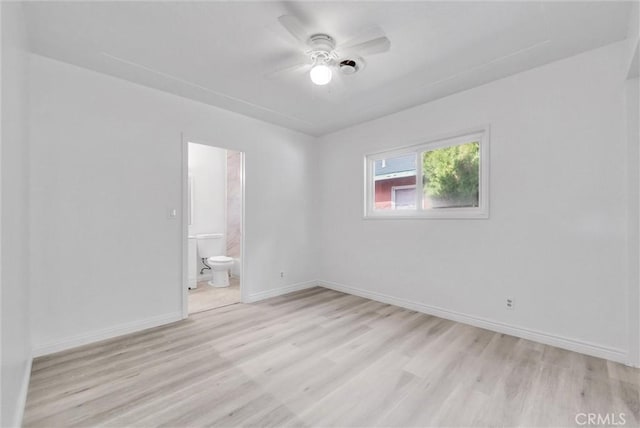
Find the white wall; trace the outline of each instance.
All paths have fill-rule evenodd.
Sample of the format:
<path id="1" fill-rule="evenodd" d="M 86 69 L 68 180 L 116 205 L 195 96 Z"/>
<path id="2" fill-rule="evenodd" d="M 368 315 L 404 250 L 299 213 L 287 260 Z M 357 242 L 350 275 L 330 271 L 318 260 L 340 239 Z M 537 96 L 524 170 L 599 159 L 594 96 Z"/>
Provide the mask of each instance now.
<path id="1" fill-rule="evenodd" d="M 312 138 L 298 133 L 219 109 L 36 55 L 31 58 L 32 110 L 31 203 L 32 259 L 36 261 L 32 277 L 33 341 L 36 354 L 43 353 L 178 317 L 181 312 L 181 248 L 182 232 L 179 221 L 168 219 L 168 210 L 181 207 L 181 132 L 187 141 L 202 142 L 246 152 L 246 258 L 244 287 L 259 297 L 285 286 L 301 283 L 315 278 L 310 240 L 312 170 L 316 162 L 311 156 Z M 284 279 L 280 279 L 280 271 L 286 271 Z"/>
<path id="2" fill-rule="evenodd" d="M 226 174 L 227 150 L 202 144 L 188 143 L 188 169 L 193 181 L 193 224 L 188 227 L 189 235 L 212 233 L 222 233 L 226 236 Z M 227 248 L 223 240 L 220 248 Z M 204 266 L 198 261 L 199 270 Z"/>
<path id="3" fill-rule="evenodd" d="M 637 167 L 640 163 L 640 87 L 638 78 L 626 80 L 626 92 L 628 159 L 629 205 L 628 230 L 629 244 L 629 293 L 628 297 L 629 311 L 629 337 L 630 361 L 636 366 L 640 366 L 640 206 L 639 202 L 640 190 L 640 175 Z"/>
<path id="4" fill-rule="evenodd" d="M 626 110 L 628 153 L 628 165 L 629 171 L 628 178 L 629 204 L 628 223 L 629 229 L 628 233 L 629 286 L 628 302 L 629 306 L 629 359 L 631 364 L 640 367 L 640 200 L 640 172 L 637 167 L 640 163 L 640 94 L 638 80 L 638 59 L 640 32 L 640 3 L 634 1 L 629 18 L 625 55 L 628 66 L 627 80 L 625 84 L 626 94 Z"/>
<path id="5" fill-rule="evenodd" d="M 1 2 L 1 63 L 1 121 L 2 125 L 0 154 L 1 212 L 0 242 L 1 248 L 1 273 L 0 277 L 1 291 L 1 410 L 0 425 L 6 427 L 19 425 L 26 396 L 31 353 L 30 340 L 28 285 L 30 264 L 27 248 L 29 238 L 28 221 L 28 134 L 27 129 L 28 69 L 27 40 L 21 4 Z"/>
<path id="6" fill-rule="evenodd" d="M 406 300 L 444 315 L 612 358 L 625 359 L 628 348 L 627 324 L 628 296 L 627 236 L 628 182 L 624 79 L 626 73 L 623 42 L 595 50 L 326 136 L 321 141 L 319 182 L 322 210 L 320 224 L 320 278 L 335 287 L 355 287 L 363 291 Z M 368 153 L 423 141 L 431 136 L 485 124 L 491 125 L 490 218 L 486 220 L 363 220 L 363 157 Z M 505 310 L 505 298 L 515 298 L 515 310 Z"/>
<path id="7" fill-rule="evenodd" d="M 226 150 L 219 148 L 201 144 L 188 143 L 188 163 L 189 173 L 192 177 L 194 189 L 193 214 L 193 224 L 189 226 L 189 234 L 216 233 L 223 233 L 226 226 L 225 218 L 226 190 Z"/>
<path id="8" fill-rule="evenodd" d="M 637 78 L 640 72 L 639 58 L 640 54 L 640 2 L 633 2 L 629 16 L 629 20 L 627 34 L 627 54 L 626 52 L 628 67 L 628 78 Z"/>

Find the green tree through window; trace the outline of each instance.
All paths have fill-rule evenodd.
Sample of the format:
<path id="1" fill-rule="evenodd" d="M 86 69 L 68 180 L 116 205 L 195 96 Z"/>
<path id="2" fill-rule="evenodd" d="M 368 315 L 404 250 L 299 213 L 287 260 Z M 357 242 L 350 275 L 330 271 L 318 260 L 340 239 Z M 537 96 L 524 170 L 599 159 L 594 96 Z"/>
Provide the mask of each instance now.
<path id="1" fill-rule="evenodd" d="M 423 153 L 423 177 L 425 197 L 429 199 L 434 208 L 473 206 L 478 206 L 479 196 L 479 165 L 480 149 L 478 141 L 434 150 Z"/>

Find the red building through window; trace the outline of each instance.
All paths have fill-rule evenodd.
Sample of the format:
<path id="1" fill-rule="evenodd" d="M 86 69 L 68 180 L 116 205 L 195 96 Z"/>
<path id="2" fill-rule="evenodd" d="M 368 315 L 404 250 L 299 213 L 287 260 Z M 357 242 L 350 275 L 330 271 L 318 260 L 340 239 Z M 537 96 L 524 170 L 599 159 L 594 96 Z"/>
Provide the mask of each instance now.
<path id="1" fill-rule="evenodd" d="M 409 154 L 388 159 L 376 160 L 374 167 L 375 193 L 375 209 L 379 210 L 400 209 L 415 209 L 416 193 L 416 159 L 414 154 Z"/>
<path id="2" fill-rule="evenodd" d="M 415 201 L 416 177 L 414 176 L 376 180 L 375 185 L 375 209 L 392 209 L 411 208 L 415 208 Z"/>

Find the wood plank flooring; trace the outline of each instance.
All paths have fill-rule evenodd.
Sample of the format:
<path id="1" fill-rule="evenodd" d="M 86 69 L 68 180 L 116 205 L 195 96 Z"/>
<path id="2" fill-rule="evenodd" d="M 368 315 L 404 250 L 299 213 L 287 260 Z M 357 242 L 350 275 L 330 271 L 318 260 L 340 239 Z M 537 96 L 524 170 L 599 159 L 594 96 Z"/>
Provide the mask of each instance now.
<path id="1" fill-rule="evenodd" d="M 281 427 L 447 426 L 576 426 L 576 413 L 624 414 L 627 427 L 640 425 L 639 371 L 626 366 L 325 289 L 314 288 L 253 304 L 236 304 L 192 315 L 188 320 L 34 360 L 24 423 L 28 427 L 151 427 L 188 427 L 211 426 Z"/>
<path id="2" fill-rule="evenodd" d="M 210 286 L 207 281 L 199 281 L 196 289 L 188 290 L 188 313 L 191 314 L 237 303 L 241 301 L 240 283 L 239 278 L 231 277 L 229 286 L 219 288 Z"/>

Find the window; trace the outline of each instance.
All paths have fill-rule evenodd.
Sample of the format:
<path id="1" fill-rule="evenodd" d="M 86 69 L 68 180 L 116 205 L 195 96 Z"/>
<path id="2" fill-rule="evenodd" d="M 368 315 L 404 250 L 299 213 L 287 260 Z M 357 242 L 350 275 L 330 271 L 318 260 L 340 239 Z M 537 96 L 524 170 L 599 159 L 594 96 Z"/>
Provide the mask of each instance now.
<path id="1" fill-rule="evenodd" d="M 488 128 L 409 147 L 366 156 L 366 199 L 365 216 L 369 218 L 488 218 Z"/>

